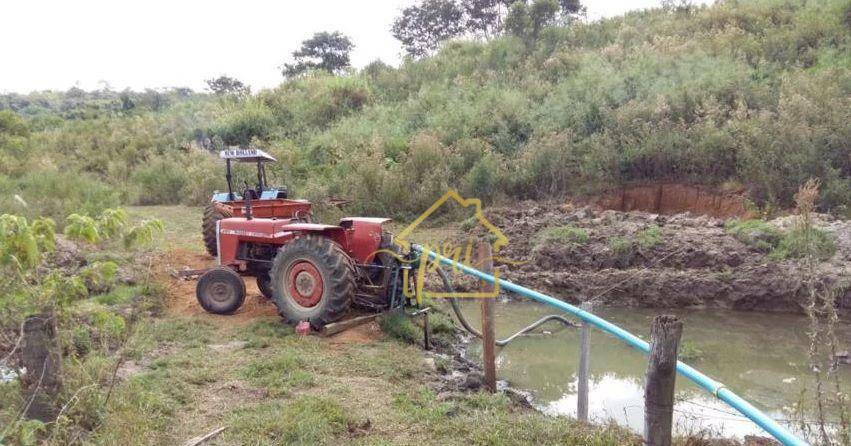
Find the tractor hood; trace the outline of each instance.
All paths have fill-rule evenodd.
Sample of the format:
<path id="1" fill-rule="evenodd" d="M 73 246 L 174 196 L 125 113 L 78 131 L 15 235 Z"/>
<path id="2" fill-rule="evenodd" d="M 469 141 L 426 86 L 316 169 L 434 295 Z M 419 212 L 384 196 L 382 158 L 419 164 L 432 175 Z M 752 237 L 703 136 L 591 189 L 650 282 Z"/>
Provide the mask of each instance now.
<path id="1" fill-rule="evenodd" d="M 248 219 L 241 217 L 235 217 L 220 220 L 220 233 L 223 235 L 235 235 L 245 237 L 270 238 L 279 238 L 285 236 L 287 232 L 293 230 L 286 228 L 292 220 L 290 219 L 278 219 L 258 218 Z"/>
<path id="2" fill-rule="evenodd" d="M 355 261 L 361 263 L 369 263 L 374 259 L 376 252 L 380 249 L 383 237 L 382 225 L 390 220 L 385 218 L 368 218 L 354 217 L 342 219 L 339 225 L 308 223 L 298 220 L 261 218 L 247 219 L 240 216 L 219 220 L 220 243 L 223 250 L 235 252 L 236 246 L 241 242 L 283 245 L 296 237 L 307 234 L 331 238 Z"/>

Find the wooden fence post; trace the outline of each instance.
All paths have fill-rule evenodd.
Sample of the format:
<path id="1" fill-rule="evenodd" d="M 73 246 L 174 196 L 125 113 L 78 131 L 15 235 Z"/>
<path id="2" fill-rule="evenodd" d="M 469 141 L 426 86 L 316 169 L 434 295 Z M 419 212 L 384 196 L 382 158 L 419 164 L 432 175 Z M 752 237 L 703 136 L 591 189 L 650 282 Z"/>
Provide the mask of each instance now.
<path id="1" fill-rule="evenodd" d="M 584 422 L 588 421 L 589 382 L 589 366 L 590 344 L 590 327 L 588 323 L 583 320 L 581 324 L 580 339 L 580 353 L 578 371 L 578 390 L 577 413 L 577 418 Z M 581 309 L 590 313 L 593 308 L 593 302 L 586 301 L 581 304 Z"/>
<path id="2" fill-rule="evenodd" d="M 682 330 L 682 322 L 674 315 L 659 315 L 654 318 L 651 329 L 651 347 L 645 385 L 645 443 L 650 446 L 670 446 L 672 437 L 672 425 L 677 356 Z"/>
<path id="3" fill-rule="evenodd" d="M 494 298 L 488 297 L 481 298 L 482 324 L 482 345 L 485 388 L 492 393 L 496 391 L 495 341 L 494 318 Z M 477 256 L 480 269 L 487 274 L 493 274 L 493 266 L 492 249 L 490 243 L 482 242 L 478 244 L 477 252 Z M 494 286 L 482 280 L 481 293 L 488 294 L 493 292 Z"/>
<path id="4" fill-rule="evenodd" d="M 51 423 L 57 414 L 56 398 L 62 386 L 61 373 L 61 358 L 55 336 L 56 332 L 54 315 L 50 314 L 29 315 L 25 320 L 23 330 L 23 336 L 21 349 L 22 365 L 27 371 L 21 379 L 24 396 L 26 404 L 25 417 Z"/>

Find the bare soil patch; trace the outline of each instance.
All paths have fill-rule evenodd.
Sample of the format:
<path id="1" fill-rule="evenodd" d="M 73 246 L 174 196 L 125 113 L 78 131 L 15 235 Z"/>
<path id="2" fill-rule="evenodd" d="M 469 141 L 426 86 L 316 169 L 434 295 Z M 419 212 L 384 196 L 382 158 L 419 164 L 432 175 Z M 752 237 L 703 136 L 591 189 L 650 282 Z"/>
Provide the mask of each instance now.
<path id="1" fill-rule="evenodd" d="M 603 211 L 588 207 L 525 202 L 508 208 L 495 208 L 487 211 L 487 217 L 507 235 L 509 243 L 499 256 L 522 263 L 499 265 L 502 277 L 572 302 L 594 300 L 609 305 L 655 307 L 713 307 L 743 310 L 800 312 L 807 293 L 801 282 L 803 265 L 797 260 L 772 260 L 766 254 L 740 241 L 726 232 L 723 219 L 686 213 L 669 216 L 654 213 Z M 851 307 L 851 251 L 847 242 L 851 233 L 851 222 L 824 218 L 816 223 L 836 239 L 837 251 L 832 258 L 818 265 L 818 274 L 838 289 L 840 306 Z M 583 234 L 586 239 L 579 241 L 542 241 L 541 234 L 551 228 L 570 228 Z M 768 222 L 778 228 L 787 224 L 788 217 Z M 647 235 L 649 230 L 656 234 L 655 240 Z"/>
<path id="2" fill-rule="evenodd" d="M 746 197 L 744 190 L 724 191 L 715 190 L 701 186 L 676 183 L 658 183 L 652 184 L 626 185 L 620 188 L 601 195 L 588 201 L 592 204 L 608 210 L 615 210 L 623 212 L 634 211 L 642 211 L 668 215 L 686 212 L 690 212 L 694 214 L 725 218 L 732 217 L 750 217 L 754 214 L 748 210 Z"/>
<path id="3" fill-rule="evenodd" d="M 215 259 L 206 254 L 178 248 L 163 256 L 163 261 L 159 262 L 157 273 L 161 283 L 165 284 L 168 295 L 167 307 L 170 314 L 177 315 L 198 317 L 219 323 L 240 325 L 249 323 L 261 317 L 278 317 L 276 306 L 262 295 L 251 277 L 244 278 L 246 286 L 246 298 L 244 303 L 238 311 L 231 315 L 217 315 L 208 313 L 198 304 L 195 292 L 196 280 L 172 277 L 171 272 L 189 269 L 201 269 L 215 266 Z"/>

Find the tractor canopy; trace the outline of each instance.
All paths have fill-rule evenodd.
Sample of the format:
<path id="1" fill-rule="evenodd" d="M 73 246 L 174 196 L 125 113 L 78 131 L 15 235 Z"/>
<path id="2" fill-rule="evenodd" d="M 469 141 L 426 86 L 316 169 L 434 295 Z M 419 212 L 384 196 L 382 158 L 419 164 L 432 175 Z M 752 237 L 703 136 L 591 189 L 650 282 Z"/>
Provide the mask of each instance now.
<path id="1" fill-rule="evenodd" d="M 259 149 L 253 148 L 233 148 L 220 151 L 220 158 L 233 161 L 250 163 L 257 162 L 276 162 L 276 159 L 267 153 Z"/>
<path id="2" fill-rule="evenodd" d="M 265 163 L 276 162 L 275 158 L 262 150 L 255 148 L 247 148 L 233 147 L 220 151 L 219 156 L 226 161 L 226 177 L 228 188 L 227 192 L 214 192 L 212 202 L 231 202 L 243 199 L 243 195 L 236 191 L 240 186 L 233 183 L 232 166 L 233 162 L 256 164 L 257 174 L 257 182 L 252 189 L 245 183 L 246 188 L 244 192 L 249 191 L 253 200 L 270 200 L 287 198 L 288 193 L 286 186 L 272 186 L 268 184 L 265 167 Z"/>

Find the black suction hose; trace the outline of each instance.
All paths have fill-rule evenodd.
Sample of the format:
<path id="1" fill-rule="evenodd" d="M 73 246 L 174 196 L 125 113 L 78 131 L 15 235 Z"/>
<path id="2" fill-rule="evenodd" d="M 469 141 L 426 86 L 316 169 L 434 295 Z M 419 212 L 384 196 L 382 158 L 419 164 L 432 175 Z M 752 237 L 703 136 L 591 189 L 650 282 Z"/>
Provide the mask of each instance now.
<path id="1" fill-rule="evenodd" d="M 572 321 L 559 315 L 548 315 L 538 320 L 505 339 L 495 341 L 496 345 L 501 347 L 507 345 L 515 339 L 533 330 L 547 322 L 552 320 L 557 321 L 566 326 L 573 327 L 578 327 L 578 325 Z M 482 338 L 481 332 L 471 325 L 464 315 L 456 298 L 449 298 L 454 313 L 461 324 L 467 331 L 478 338 Z M 437 268 L 439 274 L 443 282 L 446 292 L 451 293 L 454 291 L 449 277 L 443 268 Z"/>

